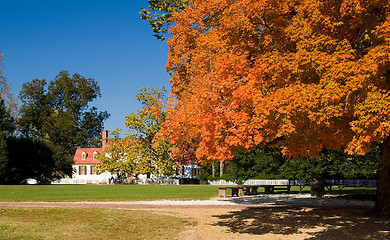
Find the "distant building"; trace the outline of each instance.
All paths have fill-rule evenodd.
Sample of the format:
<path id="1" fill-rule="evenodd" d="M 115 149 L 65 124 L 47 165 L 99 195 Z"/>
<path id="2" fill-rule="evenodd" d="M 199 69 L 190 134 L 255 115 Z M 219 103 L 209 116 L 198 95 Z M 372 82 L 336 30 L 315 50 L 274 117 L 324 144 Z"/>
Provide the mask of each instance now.
<path id="1" fill-rule="evenodd" d="M 108 184 L 112 176 L 111 172 L 107 172 L 96 174 L 94 165 L 99 162 L 98 158 L 102 153 L 107 144 L 108 136 L 108 131 L 104 130 L 102 133 L 102 148 L 80 148 L 76 149 L 73 160 L 74 160 L 74 164 L 72 165 L 73 171 L 72 177 L 68 177 L 64 178 L 59 181 L 53 183 L 68 184 Z"/>
<path id="2" fill-rule="evenodd" d="M 178 176 L 184 178 L 199 179 L 200 167 L 193 161 L 183 159 L 176 161 L 177 166 L 176 171 L 176 176 Z"/>
<path id="3" fill-rule="evenodd" d="M 100 174 L 96 174 L 95 167 L 94 167 L 96 163 L 99 163 L 98 157 L 102 154 L 103 148 L 78 148 L 75 153 L 74 157 L 73 174 L 72 179 L 77 183 L 87 183 L 108 184 L 109 180 L 112 176 L 110 172 L 105 172 Z"/>
<path id="4" fill-rule="evenodd" d="M 111 172 L 106 172 L 97 174 L 95 170 L 95 164 L 100 163 L 98 158 L 102 153 L 108 143 L 108 131 L 103 129 L 102 134 L 102 148 L 78 148 L 76 151 L 74 156 L 73 173 L 72 177 L 67 177 L 52 183 L 65 184 L 110 184 L 112 179 L 116 177 L 116 174 L 112 174 Z M 178 166 L 176 173 L 176 177 L 187 178 L 192 178 L 199 179 L 199 166 L 193 162 L 183 161 L 177 162 Z M 140 182 L 146 182 L 146 175 L 139 175 L 138 177 L 143 181 Z"/>

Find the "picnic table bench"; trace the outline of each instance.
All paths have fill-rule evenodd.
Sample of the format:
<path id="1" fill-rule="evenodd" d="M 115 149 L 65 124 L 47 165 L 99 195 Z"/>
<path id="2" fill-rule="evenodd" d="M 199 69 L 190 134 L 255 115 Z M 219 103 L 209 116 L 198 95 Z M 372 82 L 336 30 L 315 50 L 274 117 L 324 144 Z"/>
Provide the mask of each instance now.
<path id="1" fill-rule="evenodd" d="M 244 193 L 249 195 L 254 195 L 258 193 L 258 188 L 260 187 L 264 187 L 264 192 L 267 193 L 274 193 L 276 189 L 277 190 L 287 190 L 288 193 L 290 193 L 291 186 L 289 185 L 243 185 L 245 192 Z"/>
<path id="2" fill-rule="evenodd" d="M 226 197 L 226 189 L 231 189 L 232 191 L 232 195 L 230 196 L 244 196 L 243 189 L 243 187 L 241 186 L 230 186 L 232 187 L 228 186 L 230 187 L 219 187 L 219 191 L 218 196 L 221 197 Z"/>
<path id="3" fill-rule="evenodd" d="M 242 185 L 231 186 L 227 186 L 219 187 L 219 197 L 226 197 L 226 189 L 232 189 L 232 196 L 254 195 L 258 193 L 258 187 L 264 187 L 265 193 L 273 193 L 277 190 L 286 190 L 289 194 L 292 186 L 299 186 L 299 192 L 302 193 L 302 189 L 306 186 L 312 186 L 311 181 L 301 180 L 263 180 L 256 179 L 252 180 L 248 180 Z M 376 187 L 376 180 L 362 179 L 353 179 L 333 180 L 325 179 L 324 182 L 324 187 L 330 191 L 332 190 L 332 187 L 338 187 L 339 192 L 345 187 Z"/>
<path id="4" fill-rule="evenodd" d="M 351 179 L 333 180 L 327 179 L 323 182 L 325 183 L 325 188 L 331 192 L 332 188 L 333 187 L 337 187 L 340 193 L 342 189 L 343 190 L 344 187 L 367 187 L 367 188 L 371 187 L 375 187 L 378 185 L 377 184 L 376 180 L 368 179 Z"/>
<path id="5" fill-rule="evenodd" d="M 226 197 L 226 189 L 231 189 L 232 191 L 232 196 L 236 196 L 253 195 L 258 193 L 258 188 L 260 187 L 264 187 L 265 191 L 265 193 L 274 193 L 275 190 L 280 190 L 278 189 L 287 190 L 289 194 L 290 192 L 291 186 L 289 180 L 257 180 L 253 182 L 249 181 L 248 184 L 233 186 L 223 187 L 219 187 L 219 196 L 222 197 Z"/>

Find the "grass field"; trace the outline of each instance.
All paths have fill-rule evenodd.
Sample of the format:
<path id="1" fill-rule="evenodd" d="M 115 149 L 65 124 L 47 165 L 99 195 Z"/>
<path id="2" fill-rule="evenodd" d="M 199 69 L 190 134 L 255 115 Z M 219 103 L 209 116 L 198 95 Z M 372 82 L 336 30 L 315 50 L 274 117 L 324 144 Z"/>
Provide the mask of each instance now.
<path id="1" fill-rule="evenodd" d="M 0 207 L 0 239 L 14 240 L 63 239 L 71 240 L 76 239 L 173 239 L 184 227 L 197 223 L 188 221 L 179 217 L 163 215 L 149 211 L 90 208 L 27 207 Z M 16 185 L 12 186 L 0 185 L 0 201 L 12 202 L 33 201 L 45 201 L 49 202 L 60 201 L 127 201 L 170 199 L 183 200 L 206 199 L 217 196 L 219 186 L 201 185 Z M 376 194 L 376 188 L 345 188 L 340 193 L 336 188 L 331 194 Z M 292 187 L 291 192 L 299 195 L 299 187 Z M 301 193 L 309 193 L 311 188 L 305 187 Z M 260 187 L 259 192 L 263 193 L 264 189 Z M 275 193 L 287 193 L 281 190 Z"/>
<path id="2" fill-rule="evenodd" d="M 17 202 L 28 201 L 47 201 L 51 202 L 58 201 L 128 201 L 151 200 L 158 200 L 162 199 L 179 200 L 206 199 L 217 196 L 218 192 L 218 186 L 202 185 L 0 185 L 0 201 L 13 201 Z"/>
<path id="3" fill-rule="evenodd" d="M 46 201 L 50 202 L 61 201 L 126 201 L 155 200 L 167 199 L 174 200 L 196 200 L 207 199 L 218 196 L 218 186 L 204 185 L 0 185 L 0 201 L 12 201 L 16 202 L 31 201 Z M 376 188 L 345 188 L 340 192 L 335 187 L 330 194 L 376 194 Z M 291 193 L 295 194 L 299 193 L 299 187 L 295 186 L 291 188 Z M 310 187 L 305 187 L 301 193 L 310 193 Z M 285 193 L 286 191 L 280 190 L 275 193 Z M 259 192 L 261 193 L 265 190 L 259 187 Z M 325 194 L 329 194 L 328 190 Z"/>
<path id="4" fill-rule="evenodd" d="M 30 207 L 26 208 L 22 207 L 0 207 L 0 239 L 13 240 L 36 240 L 44 239 L 69 240 L 76 239 L 80 240 L 87 239 L 172 239 L 184 227 L 192 223 L 179 217 L 169 216 L 143 211 L 130 210 L 78 208 L 40 208 Z"/>

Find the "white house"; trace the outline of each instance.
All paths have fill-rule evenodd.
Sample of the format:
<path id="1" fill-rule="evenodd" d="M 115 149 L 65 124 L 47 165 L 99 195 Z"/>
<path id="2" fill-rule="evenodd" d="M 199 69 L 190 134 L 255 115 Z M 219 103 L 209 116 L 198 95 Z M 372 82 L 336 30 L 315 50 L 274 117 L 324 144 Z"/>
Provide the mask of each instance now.
<path id="1" fill-rule="evenodd" d="M 74 156 L 73 173 L 72 177 L 64 178 L 58 183 L 67 184 L 86 184 L 90 183 L 97 184 L 109 184 L 109 180 L 112 176 L 110 172 L 105 172 L 97 175 L 94 168 L 94 164 L 99 163 L 98 157 L 102 152 L 104 148 L 78 148 L 76 151 Z"/>
<path id="2" fill-rule="evenodd" d="M 99 163 L 98 157 L 103 151 L 107 145 L 108 139 L 108 131 L 103 129 L 102 136 L 102 148 L 78 148 L 76 151 L 74 156 L 73 173 L 72 177 L 67 177 L 52 183 L 63 184 L 110 184 L 111 177 L 116 177 L 116 175 L 109 172 L 99 173 L 101 174 L 96 174 L 94 167 L 95 163 Z M 183 161 L 177 162 L 178 166 L 176 173 L 176 177 L 188 178 L 192 178 L 199 179 L 199 166 L 193 162 Z M 146 175 L 140 175 L 139 178 L 144 184 L 146 181 Z"/>

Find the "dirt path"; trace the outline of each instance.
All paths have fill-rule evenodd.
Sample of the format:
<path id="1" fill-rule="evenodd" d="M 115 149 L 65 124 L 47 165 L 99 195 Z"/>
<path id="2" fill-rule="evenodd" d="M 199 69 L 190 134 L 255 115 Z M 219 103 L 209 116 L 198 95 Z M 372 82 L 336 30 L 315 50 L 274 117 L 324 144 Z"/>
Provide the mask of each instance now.
<path id="1" fill-rule="evenodd" d="M 54 203 L 46 202 L 20 202 L 0 203 L 0 206 L 29 206 L 52 207 L 85 207 L 131 209 L 141 209 L 159 214 L 175 215 L 196 222 L 178 234 L 177 239 L 294 239 L 340 239 L 344 240 L 355 239 L 390 239 L 390 220 L 377 217 L 372 207 L 372 202 L 368 201 L 368 206 L 361 205 L 354 205 L 355 202 L 349 200 L 337 201 L 324 201 L 329 204 L 318 205 L 318 201 L 306 202 L 302 199 L 296 203 L 289 200 L 289 206 L 278 197 L 279 204 L 268 203 L 263 196 L 262 203 L 255 199 L 246 205 L 239 205 L 228 202 L 216 204 L 205 202 L 201 205 L 197 202 L 192 204 L 188 202 L 183 203 L 177 202 L 173 203 L 153 204 L 153 202 L 140 203 L 134 202 L 58 202 Z M 259 203 L 254 204 L 255 200 Z M 313 204 L 311 207 L 308 203 Z"/>
<path id="2" fill-rule="evenodd" d="M 261 207 L 257 208 L 253 207 L 243 209 L 209 208 L 206 207 L 201 209 L 178 208 L 162 209 L 158 210 L 173 213 L 179 216 L 194 219 L 198 224 L 194 227 L 189 229 L 181 234 L 177 239 L 184 239 L 181 237 L 186 236 L 185 239 L 322 239 L 326 240 L 331 239 L 341 239 L 345 240 L 356 239 L 390 239 L 390 226 L 389 221 L 375 217 L 371 210 L 362 208 L 356 209 L 351 208 L 339 209 L 311 209 L 309 208 L 297 209 L 273 207 Z"/>

